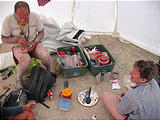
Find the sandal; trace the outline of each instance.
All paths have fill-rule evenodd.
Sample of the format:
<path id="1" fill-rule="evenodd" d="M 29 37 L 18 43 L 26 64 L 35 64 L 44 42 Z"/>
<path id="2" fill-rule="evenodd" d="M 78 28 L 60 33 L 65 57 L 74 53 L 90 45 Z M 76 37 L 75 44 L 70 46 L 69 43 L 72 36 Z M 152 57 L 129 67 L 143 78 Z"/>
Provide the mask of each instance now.
<path id="1" fill-rule="evenodd" d="M 22 84 L 22 80 L 16 80 L 16 87 L 14 88 L 18 89 L 23 88 Z"/>

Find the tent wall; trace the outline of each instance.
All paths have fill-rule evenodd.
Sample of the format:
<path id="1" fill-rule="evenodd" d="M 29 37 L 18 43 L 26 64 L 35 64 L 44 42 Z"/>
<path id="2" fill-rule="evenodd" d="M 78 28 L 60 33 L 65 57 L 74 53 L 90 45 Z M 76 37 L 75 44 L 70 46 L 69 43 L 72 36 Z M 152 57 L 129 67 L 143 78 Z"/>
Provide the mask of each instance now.
<path id="1" fill-rule="evenodd" d="M 114 32 L 115 22 L 116 18 L 115 11 L 115 1 L 89 1 L 85 0 L 87 1 L 76 1 L 75 6 L 74 12 L 73 23 L 78 27 L 88 31 L 106 32 Z"/>
<path id="2" fill-rule="evenodd" d="M 53 17 L 60 27 L 65 23 L 71 21 L 79 28 L 88 31 L 92 31 L 109 33 L 113 33 L 114 31 L 119 32 L 121 37 L 124 38 L 132 43 L 153 53 L 160 56 L 160 19 L 160 13 L 159 15 L 160 7 L 160 1 L 121 1 L 116 1 L 102 0 L 104 1 L 96 0 L 59 0 L 52 0 L 44 6 L 39 7 L 36 0 L 29 1 L 25 0 L 29 3 L 31 10 L 45 16 L 49 17 Z M 13 12 L 13 7 L 16 1 L 0 1 L 0 17 L 1 15 L 0 24 L 0 29 L 2 26 L 2 22 L 7 15 Z M 118 4 L 118 14 L 115 12 Z M 116 24 L 116 20 L 118 20 L 118 29 Z"/>
<path id="3" fill-rule="evenodd" d="M 160 8 L 160 2 L 158 1 L 138 1 L 140 2 L 134 1 L 119 1 L 118 4 L 118 15 L 119 20 L 118 23 L 119 27 L 118 31 L 120 32 L 120 36 L 142 48 L 146 49 L 146 50 L 151 52 L 159 56 L 160 56 L 160 12 L 159 14 Z"/>
<path id="4" fill-rule="evenodd" d="M 0 34 L 1 32 L 2 24 L 4 19 L 8 14 L 13 13 L 13 9 L 14 7 L 13 6 L 15 2 L 11 1 L 13 2 L 5 1 L 0 1 L 0 12 L 1 10 L 0 15 Z"/>
<path id="5" fill-rule="evenodd" d="M 54 0 L 44 5 L 46 6 L 38 6 L 38 5 L 37 1 L 27 1 L 27 2 L 30 6 L 31 11 L 33 11 L 42 15 L 44 15 L 50 17 L 52 16 L 58 24 L 60 26 L 61 26 L 66 22 L 72 21 L 73 19 L 74 25 L 75 23 L 77 27 L 88 31 L 107 32 L 113 32 L 114 28 L 115 19 L 115 15 L 114 11 L 115 7 L 115 2 L 110 2 L 112 1 L 107 2 L 101 1 L 76 1 L 75 4 L 74 4 L 74 0 L 64 1 Z M 3 21 L 6 15 L 13 13 L 14 8 L 13 10 L 14 4 L 17 2 L 13 1 L 0 1 L 0 10 L 3 9 L 4 13 L 2 11 L 0 14 L 1 14 L 0 27 L 1 27 Z M 72 10 L 73 3 L 74 5 L 74 10 L 73 8 Z"/>

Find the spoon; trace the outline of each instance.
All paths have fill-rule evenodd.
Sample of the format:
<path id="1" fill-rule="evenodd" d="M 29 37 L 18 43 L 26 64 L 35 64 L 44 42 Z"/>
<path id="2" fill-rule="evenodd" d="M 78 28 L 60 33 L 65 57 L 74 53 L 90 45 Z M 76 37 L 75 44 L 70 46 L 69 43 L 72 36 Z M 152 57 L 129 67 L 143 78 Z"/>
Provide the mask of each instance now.
<path id="1" fill-rule="evenodd" d="M 90 86 L 88 93 L 88 97 L 86 99 L 86 103 L 89 104 L 91 103 L 91 99 L 90 95 L 91 91 L 91 87 Z"/>

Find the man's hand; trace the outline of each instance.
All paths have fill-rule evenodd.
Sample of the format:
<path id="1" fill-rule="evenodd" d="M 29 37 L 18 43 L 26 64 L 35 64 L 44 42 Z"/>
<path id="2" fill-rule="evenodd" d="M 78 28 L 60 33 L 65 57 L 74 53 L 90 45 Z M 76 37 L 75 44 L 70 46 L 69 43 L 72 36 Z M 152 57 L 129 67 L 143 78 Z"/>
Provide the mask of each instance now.
<path id="1" fill-rule="evenodd" d="M 21 47 L 23 48 L 19 48 L 21 49 L 21 53 L 28 53 L 29 52 L 28 47 Z"/>
<path id="2" fill-rule="evenodd" d="M 23 111 L 30 111 L 30 110 L 35 108 L 36 102 L 31 102 L 25 105 L 23 105 Z"/>
<path id="3" fill-rule="evenodd" d="M 28 49 L 29 52 L 33 51 L 36 45 L 36 42 L 31 42 L 30 47 L 29 45 Z"/>
<path id="4" fill-rule="evenodd" d="M 19 38 L 18 39 L 18 43 L 22 46 L 28 46 L 29 44 L 26 40 L 25 38 L 21 37 Z"/>

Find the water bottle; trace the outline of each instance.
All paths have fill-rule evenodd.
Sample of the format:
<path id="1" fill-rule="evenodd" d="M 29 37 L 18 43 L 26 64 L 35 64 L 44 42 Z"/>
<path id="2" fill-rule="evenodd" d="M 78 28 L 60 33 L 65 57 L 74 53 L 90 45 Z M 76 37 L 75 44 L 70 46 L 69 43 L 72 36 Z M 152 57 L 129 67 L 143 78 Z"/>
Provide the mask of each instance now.
<path id="1" fill-rule="evenodd" d="M 70 49 L 71 55 L 75 55 L 76 54 L 76 50 L 75 47 L 71 47 L 71 51 Z"/>
<path id="2" fill-rule="evenodd" d="M 68 88 L 69 84 L 68 80 L 67 79 L 64 83 L 64 88 Z"/>

